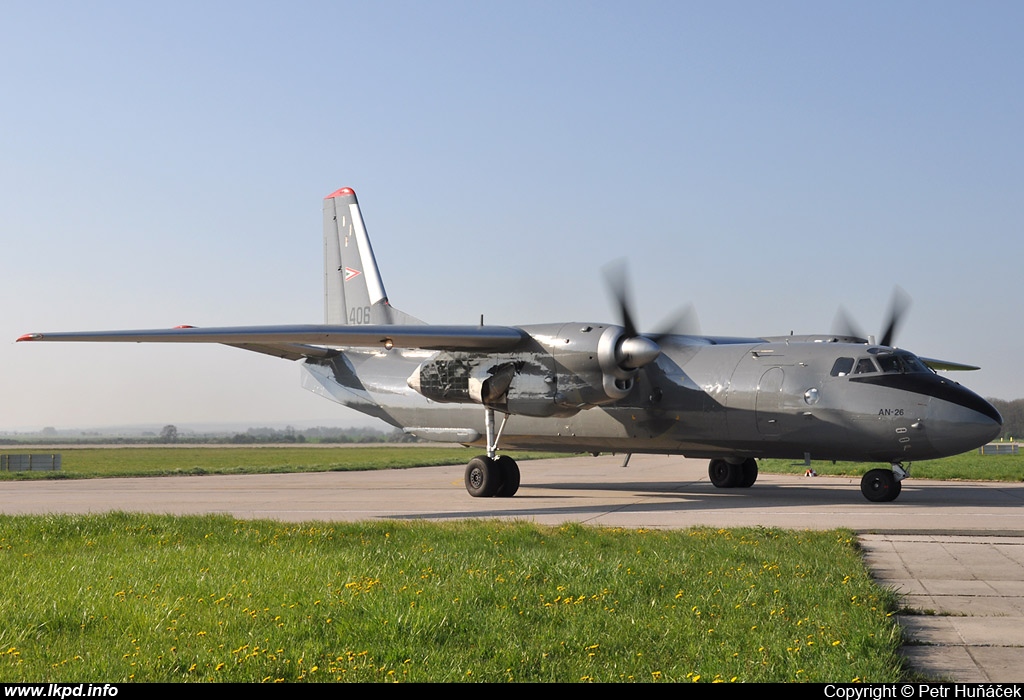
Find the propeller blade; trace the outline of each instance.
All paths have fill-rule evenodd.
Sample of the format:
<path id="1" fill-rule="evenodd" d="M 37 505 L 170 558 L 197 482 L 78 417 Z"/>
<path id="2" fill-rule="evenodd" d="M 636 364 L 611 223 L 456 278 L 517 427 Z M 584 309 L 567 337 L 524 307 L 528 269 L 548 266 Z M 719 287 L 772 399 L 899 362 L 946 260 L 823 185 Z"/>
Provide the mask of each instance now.
<path id="1" fill-rule="evenodd" d="M 910 304 L 910 296 L 901 288 L 897 285 L 894 289 L 892 298 L 890 302 L 889 319 L 881 338 L 880 345 L 891 347 L 895 336 L 896 331 L 902 318 Z"/>
<path id="2" fill-rule="evenodd" d="M 700 324 L 694 304 L 690 303 L 678 309 L 659 324 L 658 329 L 651 333 L 645 335 L 657 342 L 666 336 L 675 335 L 700 335 Z"/>
<path id="3" fill-rule="evenodd" d="M 638 335 L 637 327 L 631 310 L 632 306 L 629 290 L 627 267 L 625 259 L 619 259 L 605 266 L 604 273 L 609 290 L 618 309 L 621 322 L 625 330 L 626 337 L 633 337 Z"/>
<path id="4" fill-rule="evenodd" d="M 637 369 L 655 360 L 660 354 L 660 348 L 656 341 L 640 335 L 632 309 L 626 263 L 624 259 L 620 259 L 605 266 L 604 273 L 609 290 L 618 309 L 623 329 L 623 335 L 615 350 L 615 361 L 618 366 L 627 370 Z"/>
<path id="5" fill-rule="evenodd" d="M 843 306 L 839 306 L 832 327 L 833 334 L 840 336 L 859 338 L 866 338 L 863 331 Z"/>

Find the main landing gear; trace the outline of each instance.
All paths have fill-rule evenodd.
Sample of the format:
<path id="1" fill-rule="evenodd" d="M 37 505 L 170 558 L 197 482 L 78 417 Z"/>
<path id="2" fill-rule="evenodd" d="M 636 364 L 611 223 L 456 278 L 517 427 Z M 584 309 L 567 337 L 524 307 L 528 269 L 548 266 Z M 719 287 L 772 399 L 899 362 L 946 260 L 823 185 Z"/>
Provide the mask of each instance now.
<path id="1" fill-rule="evenodd" d="M 891 470 L 883 469 L 874 469 L 867 472 L 863 477 L 861 483 L 862 494 L 871 502 L 890 502 L 896 499 L 901 491 L 901 481 L 910 474 L 901 463 L 893 462 Z"/>
<path id="2" fill-rule="evenodd" d="M 466 488 L 470 495 L 476 497 L 510 497 L 514 495 L 520 486 L 520 473 L 517 463 L 511 458 L 505 455 L 495 458 L 482 455 L 471 459 L 465 471 L 465 482 Z"/>
<path id="3" fill-rule="evenodd" d="M 874 469 L 867 472 L 861 480 L 861 491 L 868 500 L 874 502 L 892 502 L 901 494 L 901 481 L 909 476 L 909 469 L 898 462 L 893 462 L 890 469 Z M 758 475 L 758 467 L 755 459 L 749 458 L 742 461 L 731 461 L 724 459 L 714 459 L 710 461 L 708 473 L 711 483 L 718 488 L 745 488 L 754 485 Z"/>
<path id="4" fill-rule="evenodd" d="M 713 485 L 719 488 L 748 488 L 754 484 L 758 475 L 758 468 L 755 458 L 748 458 L 739 462 L 733 462 L 723 459 L 714 459 L 709 462 L 709 478 Z"/>
<path id="5" fill-rule="evenodd" d="M 476 497 L 511 497 L 516 493 L 520 485 L 520 471 L 516 462 L 506 455 L 496 456 L 498 439 L 508 417 L 504 416 L 500 429 L 495 434 L 494 409 L 485 408 L 485 420 L 487 444 L 487 454 L 475 457 L 468 463 L 465 473 L 465 486 L 470 495 Z"/>

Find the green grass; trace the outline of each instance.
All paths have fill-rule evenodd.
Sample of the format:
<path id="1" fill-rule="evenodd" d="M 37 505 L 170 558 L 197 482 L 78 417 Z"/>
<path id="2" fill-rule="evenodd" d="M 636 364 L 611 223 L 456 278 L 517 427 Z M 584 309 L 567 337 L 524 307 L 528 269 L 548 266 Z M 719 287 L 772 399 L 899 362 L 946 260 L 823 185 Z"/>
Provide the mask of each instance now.
<path id="1" fill-rule="evenodd" d="M 974 451 L 938 460 L 929 460 L 910 463 L 911 477 L 927 479 L 1018 482 L 1024 481 L 1024 455 L 981 455 Z M 888 466 L 880 463 L 829 462 L 813 461 L 811 466 L 819 475 L 842 475 L 861 476 L 869 470 Z M 802 474 L 807 468 L 801 461 L 770 459 L 758 461 L 759 470 L 765 473 L 788 474 Z"/>
<path id="2" fill-rule="evenodd" d="M 364 470 L 462 464 L 481 452 L 481 448 L 367 446 L 329 448 L 268 446 L 264 447 L 177 447 L 87 448 L 62 448 L 62 470 L 58 472 L 0 472 L 0 479 L 49 478 L 73 478 L 223 474 L 281 473 L 289 472 Z M 981 455 L 970 452 L 955 457 L 911 463 L 911 475 L 916 478 L 1024 482 L 1024 455 Z M 821 475 L 863 475 L 867 470 L 885 466 L 875 463 L 827 462 L 815 461 L 812 467 Z M 761 472 L 802 474 L 806 468 L 800 461 L 771 459 L 758 461 Z M 567 455 L 556 453 L 509 452 L 516 460 L 562 457 Z M 15 450 L 11 453 L 50 453 L 46 450 Z"/>
<path id="3" fill-rule="evenodd" d="M 899 631 L 892 619 L 896 596 L 871 582 L 850 531 L 790 532 L 771 529 L 657 531 L 594 529 L 575 524 L 556 528 L 506 522 L 294 524 L 224 518 L 111 514 L 96 516 L 0 516 L 0 621 L 0 678 L 7 682 L 344 681 L 601 681 L 890 682 L 900 680 Z"/>
<path id="4" fill-rule="evenodd" d="M 388 446 L 319 448 L 290 447 L 199 447 L 81 448 L 54 450 L 21 450 L 16 452 L 48 454 L 58 450 L 62 456 L 62 469 L 58 472 L 0 472 L 0 479 L 23 478 L 72 478 L 222 474 L 245 474 L 386 469 L 462 464 L 483 451 L 479 448 L 424 447 L 398 447 Z M 509 452 L 517 460 L 557 456 L 553 454 Z"/>

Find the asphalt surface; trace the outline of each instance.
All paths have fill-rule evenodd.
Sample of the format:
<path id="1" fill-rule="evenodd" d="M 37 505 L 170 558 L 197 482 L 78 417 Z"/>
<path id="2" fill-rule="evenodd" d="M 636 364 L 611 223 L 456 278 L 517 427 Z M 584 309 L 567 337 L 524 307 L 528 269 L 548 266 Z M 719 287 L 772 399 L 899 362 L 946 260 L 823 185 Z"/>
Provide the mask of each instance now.
<path id="1" fill-rule="evenodd" d="M 706 461 L 636 455 L 624 469 L 621 457 L 581 457 L 523 462 L 521 491 L 512 499 L 473 499 L 464 491 L 462 466 L 369 472 L 0 482 L 0 513 L 90 513 L 114 510 L 179 514 L 224 513 L 240 518 L 267 518 L 291 521 L 319 520 L 507 518 L 556 525 L 572 520 L 597 526 L 663 528 L 760 526 L 799 529 L 851 528 L 860 534 L 867 562 L 879 581 L 903 594 L 904 609 L 898 618 L 909 642 L 903 649 L 912 669 L 924 676 L 964 682 L 1024 682 L 1024 484 L 905 480 L 900 498 L 895 503 L 871 504 L 861 496 L 857 478 L 762 475 L 751 489 L 716 489 L 708 482 Z"/>

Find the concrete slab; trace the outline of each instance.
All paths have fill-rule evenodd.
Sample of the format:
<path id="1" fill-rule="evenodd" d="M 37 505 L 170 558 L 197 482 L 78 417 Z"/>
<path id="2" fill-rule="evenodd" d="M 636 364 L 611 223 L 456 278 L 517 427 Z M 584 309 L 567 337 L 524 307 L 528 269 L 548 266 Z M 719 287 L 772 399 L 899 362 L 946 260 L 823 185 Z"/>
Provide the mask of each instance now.
<path id="1" fill-rule="evenodd" d="M 776 527 L 802 529 L 845 527 L 866 532 L 1024 533 L 1024 486 L 975 482 L 929 482 L 908 480 L 898 501 L 882 504 L 865 501 L 859 490 L 859 479 L 845 478 L 762 475 L 751 489 L 718 489 L 709 484 L 706 461 L 635 454 L 628 468 L 621 468 L 622 457 L 607 456 L 528 461 L 521 464 L 523 486 L 512 499 L 474 499 L 464 491 L 462 465 L 367 472 L 13 482 L 0 484 L 0 512 L 98 512 L 114 510 L 177 513 L 221 512 L 247 518 L 350 520 L 373 518 L 455 519 L 480 517 L 518 519 L 550 524 L 574 521 L 617 527 Z M 935 570 L 946 574 L 953 559 L 946 550 L 933 555 Z"/>
<path id="2" fill-rule="evenodd" d="M 1021 682 L 1024 678 L 1024 567 L 1020 556 L 1024 551 L 1024 536 L 904 535 L 876 534 L 860 535 L 867 563 L 878 580 L 901 594 L 904 611 L 897 618 L 908 644 L 902 650 L 910 666 L 917 672 L 929 677 L 964 682 Z"/>

